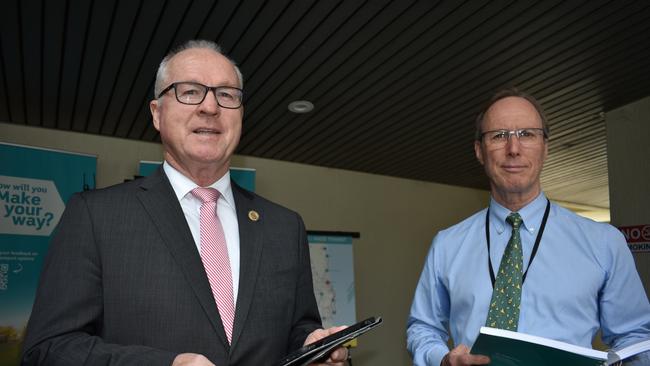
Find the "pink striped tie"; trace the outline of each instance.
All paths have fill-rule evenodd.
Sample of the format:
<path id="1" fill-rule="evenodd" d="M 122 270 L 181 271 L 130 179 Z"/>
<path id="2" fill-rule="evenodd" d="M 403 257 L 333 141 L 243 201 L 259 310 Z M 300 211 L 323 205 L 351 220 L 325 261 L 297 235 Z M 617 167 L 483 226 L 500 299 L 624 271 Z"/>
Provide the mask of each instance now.
<path id="1" fill-rule="evenodd" d="M 200 238 L 201 246 L 200 255 L 211 286 L 213 296 L 216 301 L 226 335 L 229 343 L 231 342 L 234 317 L 234 304 L 231 269 L 228 254 L 228 250 L 223 229 L 216 210 L 216 204 L 220 194 L 218 190 L 211 188 L 199 188 L 192 189 L 192 194 L 202 201 L 200 212 Z"/>

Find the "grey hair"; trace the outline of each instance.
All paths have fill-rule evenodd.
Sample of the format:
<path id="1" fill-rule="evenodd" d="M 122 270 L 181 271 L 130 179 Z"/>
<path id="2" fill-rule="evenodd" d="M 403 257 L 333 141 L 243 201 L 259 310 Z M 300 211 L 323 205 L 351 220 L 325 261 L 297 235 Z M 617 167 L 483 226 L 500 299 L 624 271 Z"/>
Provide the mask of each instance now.
<path id="1" fill-rule="evenodd" d="M 191 49 L 206 49 L 214 51 L 214 52 L 223 56 L 232 64 L 238 79 L 240 89 L 243 89 L 243 75 L 233 60 L 224 54 L 220 46 L 214 42 L 206 40 L 189 40 L 170 51 L 162 60 L 157 70 L 154 89 L 154 98 L 157 99 L 160 92 L 166 87 L 165 83 L 167 78 L 168 66 L 169 63 L 174 56 L 183 51 Z"/>
<path id="2" fill-rule="evenodd" d="M 545 113 L 540 103 L 532 96 L 514 87 L 510 87 L 499 91 L 494 94 L 485 105 L 482 110 L 478 115 L 476 119 L 475 132 L 475 141 L 481 141 L 482 125 L 483 124 L 485 115 L 490 108 L 499 100 L 509 97 L 519 97 L 524 99 L 533 105 L 540 117 L 542 122 L 542 127 L 545 139 L 548 139 L 550 135 L 550 131 Z"/>

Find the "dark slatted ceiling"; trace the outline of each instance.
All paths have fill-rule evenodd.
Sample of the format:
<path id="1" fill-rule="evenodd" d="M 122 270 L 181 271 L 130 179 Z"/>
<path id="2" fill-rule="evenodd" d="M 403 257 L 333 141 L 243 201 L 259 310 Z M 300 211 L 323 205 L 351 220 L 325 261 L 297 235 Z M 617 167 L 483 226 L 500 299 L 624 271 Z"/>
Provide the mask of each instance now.
<path id="1" fill-rule="evenodd" d="M 149 107 L 157 64 L 171 47 L 193 37 L 216 40 L 239 64 L 245 76 L 245 119 L 240 154 L 486 189 L 488 184 L 473 154 L 474 118 L 483 103 L 496 89 L 514 84 L 538 97 L 547 110 L 551 128 L 550 152 L 542 179 L 546 191 L 553 199 L 597 207 L 608 207 L 607 152 L 604 113 L 650 95 L 650 3 L 646 1 L 391 1 L 387 0 L 345 1 L 290 0 L 256 1 L 169 0 L 163 1 L 9 0 L 0 4 L 0 121 L 159 142 L 159 136 L 151 124 Z M 306 115 L 290 114 L 285 106 L 295 99 L 308 99 L 316 105 L 314 112 Z"/>

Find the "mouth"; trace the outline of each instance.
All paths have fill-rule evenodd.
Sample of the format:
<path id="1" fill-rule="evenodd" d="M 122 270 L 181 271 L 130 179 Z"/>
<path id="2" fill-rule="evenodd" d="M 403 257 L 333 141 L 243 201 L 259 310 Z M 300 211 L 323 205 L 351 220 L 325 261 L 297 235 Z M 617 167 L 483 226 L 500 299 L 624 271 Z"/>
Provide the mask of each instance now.
<path id="1" fill-rule="evenodd" d="M 526 168 L 526 166 L 522 165 L 503 165 L 502 168 L 505 171 L 509 173 L 518 173 L 524 171 Z"/>
<path id="2" fill-rule="evenodd" d="M 217 135 L 221 133 L 221 131 L 215 129 L 207 128 L 198 128 L 194 130 L 193 131 L 194 134 L 203 135 Z"/>

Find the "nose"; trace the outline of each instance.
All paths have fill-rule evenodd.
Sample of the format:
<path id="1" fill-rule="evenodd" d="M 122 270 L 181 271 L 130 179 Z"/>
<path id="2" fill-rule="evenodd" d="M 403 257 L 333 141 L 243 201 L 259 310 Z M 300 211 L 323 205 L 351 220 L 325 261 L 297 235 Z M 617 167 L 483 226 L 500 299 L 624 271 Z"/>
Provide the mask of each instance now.
<path id="1" fill-rule="evenodd" d="M 216 93 L 215 90 L 208 90 L 206 96 L 202 102 L 199 106 L 199 111 L 202 113 L 214 115 L 219 113 L 221 108 L 218 104 L 216 97 Z"/>
<path id="2" fill-rule="evenodd" d="M 506 144 L 506 148 L 507 154 L 514 156 L 519 155 L 519 151 L 521 146 L 520 143 L 519 138 L 514 134 L 510 134 Z"/>

